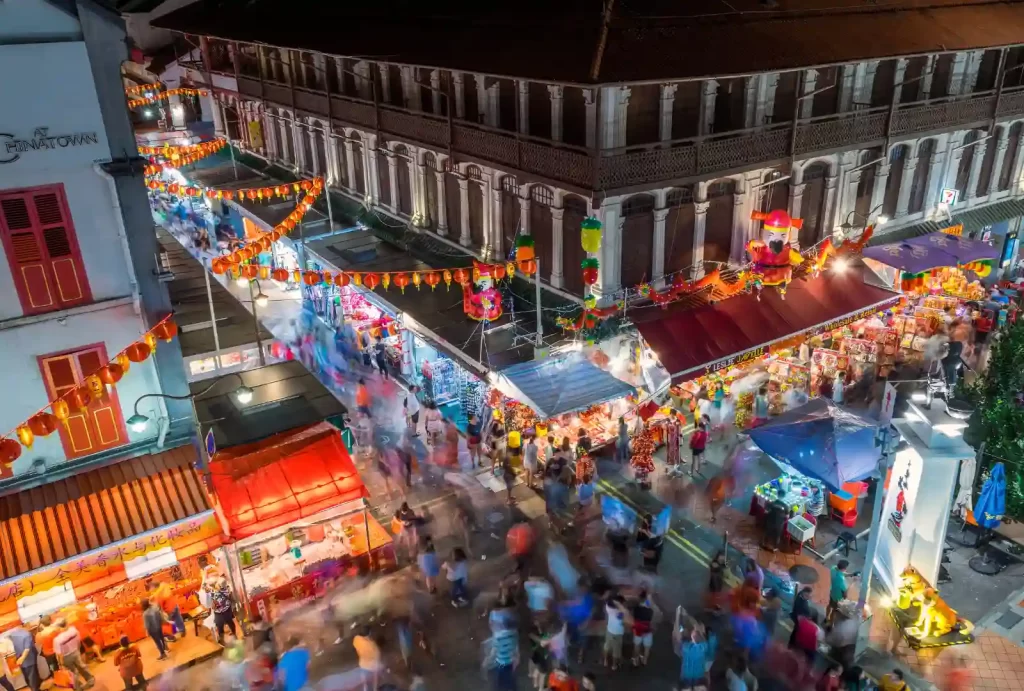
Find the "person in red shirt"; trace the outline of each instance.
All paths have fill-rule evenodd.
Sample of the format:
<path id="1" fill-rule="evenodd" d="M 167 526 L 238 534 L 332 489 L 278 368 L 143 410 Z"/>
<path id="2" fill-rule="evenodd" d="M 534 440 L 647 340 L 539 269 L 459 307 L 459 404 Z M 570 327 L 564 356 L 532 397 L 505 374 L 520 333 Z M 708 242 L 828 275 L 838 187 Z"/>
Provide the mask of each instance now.
<path id="1" fill-rule="evenodd" d="M 357 387 L 355 396 L 356 400 L 357 409 L 369 417 L 371 414 L 372 400 L 368 389 L 365 383 L 364 379 L 360 378 Z"/>
<path id="2" fill-rule="evenodd" d="M 691 476 L 700 474 L 700 469 L 706 447 L 708 440 L 708 435 L 706 423 L 702 421 L 698 423 L 695 430 L 690 437 L 689 444 L 692 454 L 693 464 L 691 470 Z"/>
<path id="3" fill-rule="evenodd" d="M 579 691 L 579 684 L 568 672 L 565 666 L 563 665 L 557 668 L 549 675 L 548 682 L 548 688 L 552 691 Z"/>
<path id="4" fill-rule="evenodd" d="M 975 342 L 978 344 L 984 344 L 987 340 L 988 336 L 992 329 L 994 324 L 991 310 L 984 310 L 975 320 Z"/>

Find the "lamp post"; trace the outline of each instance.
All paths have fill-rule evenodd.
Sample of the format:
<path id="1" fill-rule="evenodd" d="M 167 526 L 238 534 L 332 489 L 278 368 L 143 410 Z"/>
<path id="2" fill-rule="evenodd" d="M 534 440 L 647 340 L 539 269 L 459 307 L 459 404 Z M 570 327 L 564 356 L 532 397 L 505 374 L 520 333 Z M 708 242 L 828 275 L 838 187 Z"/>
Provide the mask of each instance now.
<path id="1" fill-rule="evenodd" d="M 839 226 L 845 234 L 857 227 L 850 221 L 855 217 L 860 217 L 864 222 L 864 228 L 867 225 L 871 215 L 883 207 L 882 203 L 873 208 L 865 215 L 859 214 L 855 209 L 851 209 L 847 215 L 843 223 Z M 886 224 L 889 220 L 888 215 L 882 214 L 876 218 L 875 224 L 880 226 Z"/>

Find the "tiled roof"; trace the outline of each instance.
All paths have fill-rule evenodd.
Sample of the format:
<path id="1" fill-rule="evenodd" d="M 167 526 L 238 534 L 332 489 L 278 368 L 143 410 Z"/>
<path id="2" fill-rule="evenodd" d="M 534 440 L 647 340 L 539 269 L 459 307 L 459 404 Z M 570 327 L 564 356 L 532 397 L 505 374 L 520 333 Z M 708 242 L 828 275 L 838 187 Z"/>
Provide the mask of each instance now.
<path id="1" fill-rule="evenodd" d="M 777 10 L 767 10 L 756 0 L 685 3 L 675 0 L 618 0 L 600 58 L 596 59 L 601 42 L 603 0 L 494 0 L 484 3 L 454 0 L 425 3 L 402 0 L 378 0 L 372 3 L 348 3 L 307 0 L 204 0 L 154 21 L 153 25 L 183 32 L 347 56 L 364 56 L 399 63 L 536 79 L 583 83 L 671 79 L 784 70 L 872 59 L 1020 44 L 1024 35 L 1024 2 L 981 0 L 890 0 L 884 3 L 866 3 L 859 0 L 780 0 Z M 590 76 L 593 63 L 600 63 L 596 80 Z"/>

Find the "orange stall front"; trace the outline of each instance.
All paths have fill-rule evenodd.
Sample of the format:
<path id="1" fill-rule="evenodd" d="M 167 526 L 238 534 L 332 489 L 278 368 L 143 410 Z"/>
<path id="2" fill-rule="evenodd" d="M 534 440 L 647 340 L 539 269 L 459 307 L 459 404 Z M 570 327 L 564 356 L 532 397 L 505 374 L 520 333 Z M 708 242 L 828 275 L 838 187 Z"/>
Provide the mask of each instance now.
<path id="1" fill-rule="evenodd" d="M 265 440 L 220 451 L 210 460 L 211 479 L 217 498 L 217 509 L 232 544 L 225 549 L 236 592 L 243 593 L 249 608 L 272 620 L 287 609 L 320 596 L 332 583 L 350 573 L 388 568 L 394 564 L 394 552 L 390 537 L 366 509 L 367 491 L 336 428 L 325 422 L 275 435 Z"/>
<path id="2" fill-rule="evenodd" d="M 222 544 L 222 530 L 200 479 L 191 466 L 196 456 L 193 447 L 187 446 L 132 459 L 0 498 L 0 624 L 0 630 L 37 622 L 42 615 L 66 619 L 102 647 L 115 646 L 123 633 L 135 640 L 146 638 L 139 603 L 163 583 L 170 592 L 169 610 L 176 604 L 184 614 L 197 608 L 202 566 L 215 560 L 209 553 Z"/>

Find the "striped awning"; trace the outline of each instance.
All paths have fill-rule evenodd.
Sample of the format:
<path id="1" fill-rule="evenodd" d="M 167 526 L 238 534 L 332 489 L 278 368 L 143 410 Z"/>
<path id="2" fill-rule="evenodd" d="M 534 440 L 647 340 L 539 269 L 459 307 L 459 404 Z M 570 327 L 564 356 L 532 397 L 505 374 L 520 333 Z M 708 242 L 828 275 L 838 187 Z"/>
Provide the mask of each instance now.
<path id="1" fill-rule="evenodd" d="M 1024 216 L 1024 199 L 1010 199 L 1005 201 L 959 212 L 954 209 L 952 221 L 928 221 L 901 228 L 888 233 L 876 233 L 869 242 L 869 246 L 892 243 L 937 232 L 954 225 L 963 225 L 962 237 L 968 237 L 988 226 L 1010 219 Z"/>
<path id="2" fill-rule="evenodd" d="M 210 501 L 199 476 L 192 467 L 196 452 L 190 444 L 160 453 L 131 459 L 110 466 L 89 471 L 45 485 L 0 498 L 0 580 L 6 580 L 211 510 Z"/>

